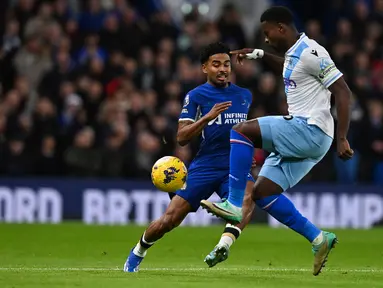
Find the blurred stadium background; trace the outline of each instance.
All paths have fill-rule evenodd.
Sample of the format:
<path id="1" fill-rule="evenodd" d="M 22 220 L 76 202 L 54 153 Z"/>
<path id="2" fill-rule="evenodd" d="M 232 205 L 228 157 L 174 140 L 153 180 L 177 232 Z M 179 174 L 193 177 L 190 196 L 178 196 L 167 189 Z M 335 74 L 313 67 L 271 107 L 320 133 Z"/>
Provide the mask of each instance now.
<path id="1" fill-rule="evenodd" d="M 61 287 L 195 287 L 231 285 L 239 287 L 382 287 L 383 279 L 382 229 L 368 229 L 383 224 L 383 0 L 83 0 L 0 0 L 0 191 L 0 287 Z M 220 236 L 223 224 L 203 211 L 188 216 L 182 225 L 207 227 L 181 227 L 162 239 L 148 254 L 138 275 L 124 275 L 121 270 L 129 250 L 139 238 L 145 225 L 162 214 L 169 201 L 168 194 L 157 191 L 150 182 L 150 171 L 153 163 L 163 155 L 176 155 L 189 164 L 198 147 L 198 140 L 186 147 L 177 146 L 175 140 L 177 120 L 185 93 L 205 80 L 198 63 L 199 49 L 210 42 L 221 40 L 229 44 L 232 49 L 250 47 L 268 49 L 259 30 L 259 15 L 272 4 L 288 6 L 295 14 L 298 28 L 327 48 L 353 91 L 351 122 L 349 139 L 356 156 L 349 162 L 338 161 L 333 148 L 321 163 L 296 187 L 288 192 L 298 209 L 316 224 L 336 231 L 341 243 L 331 256 L 329 266 L 322 277 L 309 277 L 312 258 L 307 242 L 290 231 L 257 226 L 249 227 L 234 246 L 229 260 L 213 269 L 206 269 L 203 260 Z M 281 77 L 273 74 L 259 61 L 248 61 L 242 66 L 234 65 L 233 82 L 251 89 L 254 97 L 250 117 L 287 113 Z M 280 225 L 257 209 L 253 222 L 276 227 Z M 260 167 L 267 155 L 258 149 L 256 159 Z M 54 223 L 58 225 L 32 225 L 32 223 Z"/>
<path id="2" fill-rule="evenodd" d="M 199 49 L 210 42 L 221 40 L 229 44 L 231 48 L 260 47 L 266 49 L 259 27 L 259 16 L 269 5 L 276 4 L 290 7 L 296 16 L 298 28 L 327 48 L 353 90 L 352 118 L 349 139 L 356 155 L 348 163 L 337 160 L 334 148 L 297 188 L 288 193 L 307 216 L 321 226 L 366 228 L 379 224 L 383 216 L 383 0 L 322 0 L 319 5 L 316 1 L 218 0 L 92 0 L 86 1 L 64 0 L 13 0 L 0 2 L 1 60 L 0 124 L 0 222 L 59 222 L 69 219 L 83 220 L 88 223 L 122 224 L 127 223 L 145 224 L 161 214 L 169 200 L 166 194 L 156 191 L 150 182 L 150 170 L 155 160 L 164 155 L 176 155 L 189 164 L 198 147 L 197 141 L 186 147 L 178 147 L 174 140 L 184 93 L 205 81 L 198 60 Z M 287 113 L 281 78 L 273 74 L 259 61 L 248 61 L 242 66 L 234 65 L 233 82 L 251 89 L 254 96 L 250 117 Z M 216 221 L 204 212 L 188 217 L 185 225 L 208 225 Z M 257 211 L 255 221 L 277 224 Z M 260 167 L 266 156 L 260 149 L 255 156 Z"/>

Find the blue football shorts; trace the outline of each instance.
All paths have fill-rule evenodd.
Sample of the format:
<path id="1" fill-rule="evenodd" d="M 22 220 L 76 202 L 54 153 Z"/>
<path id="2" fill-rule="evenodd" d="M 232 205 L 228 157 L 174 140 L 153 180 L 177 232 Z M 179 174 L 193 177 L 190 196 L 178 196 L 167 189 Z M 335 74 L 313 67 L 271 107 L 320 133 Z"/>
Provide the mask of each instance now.
<path id="1" fill-rule="evenodd" d="M 208 199 L 215 191 L 221 199 L 228 197 L 229 191 L 229 169 L 224 169 L 220 170 L 212 168 L 193 166 L 193 163 L 188 172 L 188 177 L 186 183 L 186 188 L 179 190 L 174 194 L 178 195 L 190 203 L 193 212 L 197 211 L 200 205 L 200 201 Z M 250 173 L 248 175 L 248 181 L 254 182 L 254 180 Z"/>
<path id="2" fill-rule="evenodd" d="M 284 191 L 294 186 L 323 158 L 330 148 L 332 143 L 333 139 L 322 131 L 318 126 L 307 124 L 307 119 L 302 117 L 282 116 L 268 116 L 266 117 L 261 117 L 257 119 L 261 130 L 263 149 L 271 153 L 267 158 L 259 174 L 259 175 L 269 179 L 279 185 Z"/>

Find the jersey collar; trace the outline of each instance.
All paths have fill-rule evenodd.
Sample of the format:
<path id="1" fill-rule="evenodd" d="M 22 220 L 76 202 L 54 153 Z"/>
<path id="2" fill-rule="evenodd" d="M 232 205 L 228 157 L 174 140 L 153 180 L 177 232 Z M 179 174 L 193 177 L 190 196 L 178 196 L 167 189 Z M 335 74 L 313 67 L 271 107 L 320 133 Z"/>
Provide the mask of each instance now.
<path id="1" fill-rule="evenodd" d="M 231 88 L 232 84 L 229 80 L 228 85 L 228 86 L 223 88 L 219 87 L 217 87 L 207 82 L 204 83 L 209 87 L 216 89 L 221 89 L 223 90 Z"/>
<path id="2" fill-rule="evenodd" d="M 299 38 L 295 43 L 285 54 L 286 55 L 290 53 L 302 42 L 305 37 L 306 39 L 306 34 L 304 33 L 300 33 L 300 37 Z"/>

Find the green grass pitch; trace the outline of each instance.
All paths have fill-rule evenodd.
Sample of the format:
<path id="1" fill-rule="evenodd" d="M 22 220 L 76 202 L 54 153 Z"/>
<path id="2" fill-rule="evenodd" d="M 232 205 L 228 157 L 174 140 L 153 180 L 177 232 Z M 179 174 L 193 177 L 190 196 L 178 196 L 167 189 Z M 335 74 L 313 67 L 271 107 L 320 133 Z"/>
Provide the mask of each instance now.
<path id="1" fill-rule="evenodd" d="M 311 275 L 312 256 L 309 243 L 293 232 L 286 229 L 272 229 L 264 227 L 254 226 L 247 228 L 232 248 L 229 260 L 209 270 L 203 261 L 206 254 L 215 246 L 223 227 L 190 228 L 180 227 L 153 246 L 141 266 L 141 272 L 132 274 L 123 273 L 121 269 L 129 251 L 139 238 L 144 228 L 132 226 L 87 226 L 80 224 L 46 225 L 20 225 L 0 224 L 0 288 L 11 288 L 31 287 L 38 288 L 79 287 L 89 288 L 108 287 L 118 288 L 143 287 L 157 288 L 167 287 L 284 287 L 353 287 L 383 287 L 383 230 L 379 229 L 361 231 L 353 230 L 336 230 L 340 242 L 331 254 L 328 264 L 320 276 L 316 277 Z"/>

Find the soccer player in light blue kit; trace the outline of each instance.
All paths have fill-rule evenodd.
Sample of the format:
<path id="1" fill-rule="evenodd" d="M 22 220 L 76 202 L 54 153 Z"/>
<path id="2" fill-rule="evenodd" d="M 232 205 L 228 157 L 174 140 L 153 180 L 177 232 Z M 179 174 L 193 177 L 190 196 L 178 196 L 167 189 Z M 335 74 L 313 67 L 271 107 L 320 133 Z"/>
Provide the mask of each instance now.
<path id="1" fill-rule="evenodd" d="M 235 124 L 246 121 L 249 108 L 252 101 L 252 96 L 250 91 L 229 82 L 231 70 L 230 49 L 222 43 L 213 43 L 201 51 L 201 58 L 202 70 L 207 76 L 207 82 L 190 91 L 184 99 L 184 105 L 179 120 L 177 139 L 178 143 L 183 146 L 190 142 L 194 137 L 202 136 L 199 152 L 189 166 L 186 187 L 176 192 L 164 214 L 158 219 L 152 222 L 143 234 L 141 238 L 131 251 L 124 267 L 124 272 L 137 272 L 140 264 L 146 255 L 147 251 L 157 241 L 180 224 L 188 214 L 196 211 L 199 207 L 201 199 L 207 199 L 215 192 L 222 198 L 227 198 L 229 191 L 229 167 L 230 145 L 230 131 Z M 226 259 L 229 252 L 230 247 L 239 236 L 246 225 L 250 221 L 255 204 L 251 199 L 251 190 L 254 182 L 248 168 L 245 183 L 246 195 L 243 207 L 245 215 L 238 225 L 227 224 L 220 240 L 215 249 L 205 258 L 205 262 L 211 267 Z"/>
<path id="2" fill-rule="evenodd" d="M 279 221 L 303 236 L 311 243 L 314 256 L 313 274 L 318 275 L 327 260 L 328 255 L 337 241 L 336 234 L 322 231 L 299 213 L 291 201 L 281 193 L 299 182 L 325 155 L 331 146 L 334 135 L 334 123 L 330 110 L 330 96 L 334 95 L 337 107 L 338 123 L 336 139 L 339 158 L 346 160 L 354 156 L 346 137 L 349 125 L 349 109 L 351 93 L 341 73 L 337 68 L 326 50 L 315 41 L 309 38 L 303 33 L 299 34 L 293 22 L 293 15 L 287 8 L 278 6 L 270 8 L 264 12 L 260 19 L 266 42 L 285 54 L 284 59 L 259 49 L 244 49 L 231 52 L 237 55 L 237 62 L 242 63 L 243 59 L 262 59 L 276 70 L 282 72 L 289 111 L 289 116 L 274 116 L 262 117 L 235 125 L 231 132 L 231 140 L 229 195 L 228 200 L 221 203 L 212 203 L 208 201 L 201 201 L 201 206 L 210 212 L 232 223 L 239 223 L 242 218 L 242 206 L 245 184 L 245 176 L 250 167 L 254 148 L 263 148 L 271 153 L 264 163 L 252 191 L 252 197 L 256 204 Z"/>

